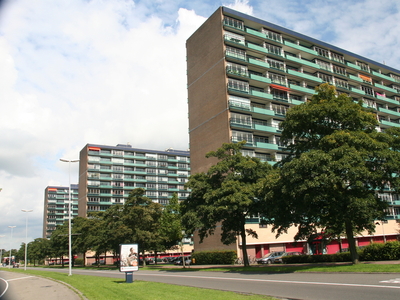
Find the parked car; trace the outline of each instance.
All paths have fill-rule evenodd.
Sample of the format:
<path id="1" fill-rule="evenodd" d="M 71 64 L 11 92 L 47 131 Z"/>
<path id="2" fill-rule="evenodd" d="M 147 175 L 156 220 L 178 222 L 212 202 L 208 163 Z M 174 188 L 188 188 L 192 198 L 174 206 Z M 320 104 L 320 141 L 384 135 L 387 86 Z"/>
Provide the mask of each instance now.
<path id="1" fill-rule="evenodd" d="M 176 265 L 180 265 L 184 264 L 182 263 L 183 259 L 182 261 L 182 256 L 179 256 L 181 257 L 177 257 L 179 258 L 175 260 L 174 263 Z M 185 265 L 190 265 L 191 261 L 191 256 L 184 256 L 185 261 Z"/>
<path id="2" fill-rule="evenodd" d="M 257 259 L 257 263 L 260 264 L 271 264 L 275 262 L 275 259 L 283 255 L 286 252 L 280 251 L 282 252 L 272 252 L 266 255 L 261 258 Z"/>
<path id="3" fill-rule="evenodd" d="M 304 255 L 300 252 L 285 252 L 280 256 L 275 258 L 274 264 L 275 263 L 283 263 L 283 262 L 282 258 L 286 256 L 300 255 Z"/>

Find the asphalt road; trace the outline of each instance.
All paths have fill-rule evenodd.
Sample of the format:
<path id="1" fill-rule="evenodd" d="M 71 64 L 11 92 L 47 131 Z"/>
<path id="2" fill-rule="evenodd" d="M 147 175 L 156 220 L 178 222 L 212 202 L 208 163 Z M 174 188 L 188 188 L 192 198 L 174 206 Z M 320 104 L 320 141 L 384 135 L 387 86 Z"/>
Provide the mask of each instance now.
<path id="1" fill-rule="evenodd" d="M 328 300 L 332 299 L 367 300 L 383 300 L 400 299 L 400 265 L 399 268 L 399 273 L 376 274 L 352 273 L 295 273 L 279 274 L 251 273 L 209 272 L 202 271 L 184 272 L 178 270 L 170 271 L 139 271 L 134 273 L 134 280 L 141 280 L 205 288 L 266 295 L 282 298 L 291 299 L 302 299 L 319 300 L 324 299 Z M 110 277 L 124 279 L 126 274 L 116 271 L 86 270 L 74 269 L 72 274 L 77 274 Z M 56 269 L 42 269 L 49 271 L 56 271 Z M 66 269 L 59 272 L 69 272 Z"/>

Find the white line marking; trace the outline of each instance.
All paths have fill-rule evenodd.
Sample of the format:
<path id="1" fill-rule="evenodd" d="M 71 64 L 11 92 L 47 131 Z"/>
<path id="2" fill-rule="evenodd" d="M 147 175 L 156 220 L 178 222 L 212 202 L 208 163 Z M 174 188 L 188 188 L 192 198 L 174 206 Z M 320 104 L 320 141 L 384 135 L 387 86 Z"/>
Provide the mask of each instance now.
<path id="1" fill-rule="evenodd" d="M 6 286 L 6 287 L 2 294 L 0 294 L 0 298 L 5 294 L 8 289 L 9 285 L 7 281 L 8 280 L 6 280 L 2 278 L 0 278 L 0 280 L 3 280 L 5 282 Z"/>
<path id="2" fill-rule="evenodd" d="M 28 276 L 24 277 L 21 277 L 7 280 L 8 282 L 18 280 L 30 278 L 35 277 L 33 276 Z"/>
<path id="3" fill-rule="evenodd" d="M 137 274 L 140 276 L 148 276 L 171 277 L 189 278 L 206 279 L 228 280 L 239 281 L 252 281 L 278 283 L 302 284 L 319 285 L 345 286 L 354 287 L 364 287 L 379 288 L 383 288 L 400 289 L 400 286 L 391 286 L 379 285 L 357 284 L 336 283 L 322 282 L 315 282 L 297 281 L 275 280 L 260 279 L 240 278 L 230 278 L 216 277 L 194 276 L 173 275 L 153 274 Z"/>

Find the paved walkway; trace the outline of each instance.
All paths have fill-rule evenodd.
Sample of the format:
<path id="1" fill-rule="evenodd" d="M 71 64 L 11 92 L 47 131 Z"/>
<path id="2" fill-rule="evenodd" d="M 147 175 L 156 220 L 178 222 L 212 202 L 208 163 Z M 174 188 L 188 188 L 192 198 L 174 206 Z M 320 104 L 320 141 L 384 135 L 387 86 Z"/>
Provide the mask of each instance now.
<path id="1" fill-rule="evenodd" d="M 28 274 L 8 272 L 3 269 L 0 269 L 0 295 L 3 295 L 0 300 L 78 300 L 86 299 L 72 288 L 62 283 L 40 277 L 32 276 Z"/>

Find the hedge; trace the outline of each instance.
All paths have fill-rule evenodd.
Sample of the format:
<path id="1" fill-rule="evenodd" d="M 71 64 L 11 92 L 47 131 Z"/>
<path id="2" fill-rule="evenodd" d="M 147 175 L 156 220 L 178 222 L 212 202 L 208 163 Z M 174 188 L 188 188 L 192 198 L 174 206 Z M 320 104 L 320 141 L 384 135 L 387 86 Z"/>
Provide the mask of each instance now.
<path id="1" fill-rule="evenodd" d="M 196 252 L 192 253 L 191 257 L 195 260 L 195 264 L 201 265 L 212 264 L 233 264 L 237 258 L 236 251 L 199 251 L 201 252 Z"/>

